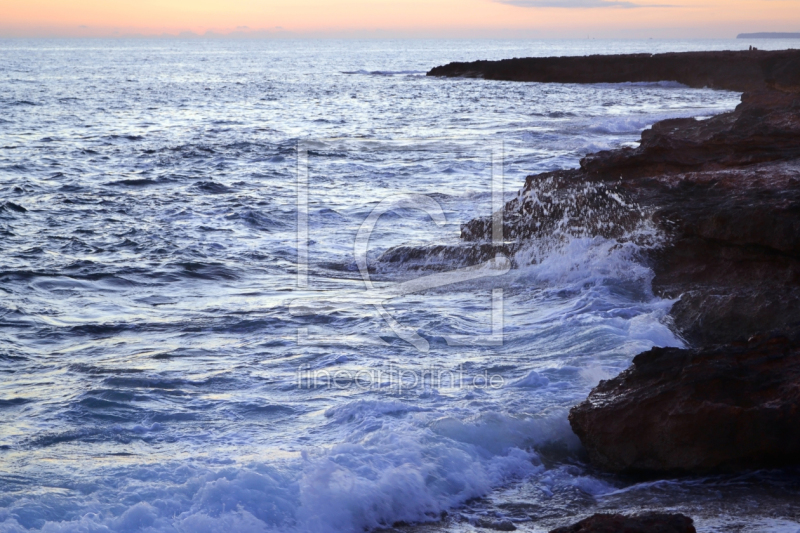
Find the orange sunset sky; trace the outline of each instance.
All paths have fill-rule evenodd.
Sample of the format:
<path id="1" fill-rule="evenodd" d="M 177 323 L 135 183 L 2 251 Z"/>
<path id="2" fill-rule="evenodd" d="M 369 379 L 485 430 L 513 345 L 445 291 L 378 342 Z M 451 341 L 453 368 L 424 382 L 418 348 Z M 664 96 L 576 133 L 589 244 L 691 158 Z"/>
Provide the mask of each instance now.
<path id="1" fill-rule="evenodd" d="M 363 37 L 436 37 L 627 38 L 731 38 L 741 32 L 766 31 L 800 31 L 800 0 L 136 0 L 0 0 L 0 36 L 113 36 L 178 34 L 182 32 L 228 34 L 236 36 Z"/>

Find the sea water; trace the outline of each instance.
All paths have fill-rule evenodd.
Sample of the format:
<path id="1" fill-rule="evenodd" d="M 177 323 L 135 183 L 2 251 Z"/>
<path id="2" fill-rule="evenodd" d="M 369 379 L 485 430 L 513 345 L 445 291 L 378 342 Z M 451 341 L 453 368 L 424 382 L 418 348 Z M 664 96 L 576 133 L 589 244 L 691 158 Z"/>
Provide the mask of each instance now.
<path id="1" fill-rule="evenodd" d="M 702 531 L 796 531 L 798 510 L 796 478 L 784 472 L 754 472 L 740 476 L 643 481 L 608 476 L 586 465 L 566 415 L 600 381 L 624 370 L 636 354 L 653 346 L 682 346 L 667 320 L 671 302 L 653 296 L 650 270 L 639 261 L 641 246 L 658 246 L 661 238 L 646 221 L 623 241 L 564 233 L 534 242 L 504 263 L 453 275 L 460 261 L 435 255 L 422 264 L 382 262 L 379 254 L 395 246 L 457 245 L 461 225 L 514 196 L 528 174 L 575 167 L 586 153 L 636 144 L 642 130 L 667 117 L 708 117 L 735 108 L 739 93 L 687 88 L 674 82 L 585 85 L 540 84 L 425 77 L 426 70 L 451 61 L 536 56 L 747 48 L 746 41 L 433 41 L 141 40 L 5 40 L 0 48 L 0 531 L 354 532 L 393 526 L 453 531 L 511 522 L 522 530 L 543 531 L 598 511 L 678 510 L 693 515 Z"/>

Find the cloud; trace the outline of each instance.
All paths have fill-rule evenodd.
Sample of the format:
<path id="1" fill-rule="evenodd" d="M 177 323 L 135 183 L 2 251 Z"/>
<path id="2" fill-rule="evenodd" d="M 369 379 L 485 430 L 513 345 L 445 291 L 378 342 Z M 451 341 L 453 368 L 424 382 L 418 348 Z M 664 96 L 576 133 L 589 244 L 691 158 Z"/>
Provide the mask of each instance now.
<path id="1" fill-rule="evenodd" d="M 636 8 L 659 7 L 675 7 L 670 5 L 639 4 L 624 0 L 493 0 L 496 2 L 519 7 L 536 8 L 544 7 L 567 8 L 607 8 L 611 7 L 620 8 Z"/>

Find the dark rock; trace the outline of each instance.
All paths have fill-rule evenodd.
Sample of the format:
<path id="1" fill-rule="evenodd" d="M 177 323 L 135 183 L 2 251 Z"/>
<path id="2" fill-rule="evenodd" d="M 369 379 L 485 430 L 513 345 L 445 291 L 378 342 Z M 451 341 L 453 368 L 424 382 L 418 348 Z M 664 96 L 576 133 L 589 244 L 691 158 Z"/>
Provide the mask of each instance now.
<path id="1" fill-rule="evenodd" d="M 657 123 L 642 133 L 640 147 L 598 152 L 585 157 L 581 162 L 581 167 L 589 177 L 602 179 L 637 178 L 682 172 L 712 170 L 739 167 L 772 161 L 782 161 L 800 157 L 800 144 L 796 141 L 800 136 L 800 95 L 773 90 L 761 90 L 744 94 L 740 105 L 733 112 L 721 114 L 706 120 L 699 121 L 693 118 L 669 119 Z"/>
<path id="2" fill-rule="evenodd" d="M 494 246 L 489 242 L 475 243 L 466 242 L 455 245 L 443 245 L 415 246 L 403 245 L 390 248 L 380 255 L 376 265 L 371 265 L 371 269 L 379 270 L 383 267 L 392 264 L 402 264 L 405 269 L 412 270 L 449 271 L 453 269 L 474 266 L 494 259 L 499 253 L 512 260 L 512 266 L 519 266 L 513 263 L 513 254 L 519 249 L 519 243 L 509 243 L 499 246 Z"/>
<path id="3" fill-rule="evenodd" d="M 656 132 L 644 135 L 642 146 L 628 154 L 638 167 L 624 157 L 598 155 L 592 163 L 584 163 L 585 172 L 605 179 L 622 174 L 622 187 L 635 202 L 651 209 L 653 219 L 670 238 L 668 246 L 651 252 L 649 259 L 656 273 L 652 286 L 657 295 L 680 299 L 671 312 L 678 330 L 692 344 L 726 343 L 778 328 L 796 329 L 800 321 L 800 152 L 800 98 L 772 91 L 743 96 L 743 102 L 734 112 L 666 132 L 666 127 L 655 127 Z M 681 163 L 694 166 L 693 170 L 677 170 Z M 670 134 L 679 141 L 665 141 Z"/>
<path id="4" fill-rule="evenodd" d="M 634 516 L 626 516 L 618 514 L 596 514 L 573 525 L 554 529 L 549 533 L 695 533 L 692 519 L 681 514 L 646 513 Z"/>
<path id="5" fill-rule="evenodd" d="M 9 201 L 6 201 L 0 208 L 2 209 L 19 213 L 23 213 L 27 212 L 27 209 L 19 205 Z"/>
<path id="6" fill-rule="evenodd" d="M 576 170 L 568 170 L 529 176 L 525 187 L 516 198 L 506 204 L 502 217 L 504 239 L 516 243 L 517 249 L 521 241 L 535 238 L 539 239 L 557 236 L 600 236 L 622 240 L 640 223 L 644 215 L 642 209 L 618 183 L 593 183 L 587 180 L 584 174 Z M 483 243 L 491 237 L 492 216 L 472 219 L 461 227 L 461 239 L 473 243 Z"/>
<path id="7" fill-rule="evenodd" d="M 720 89 L 738 91 L 752 91 L 770 87 L 788 90 L 800 90 L 800 50 L 784 50 L 780 51 L 730 51 L 651 54 L 600 55 L 561 57 L 519 58 L 496 61 L 457 62 L 434 68 L 428 72 L 428 76 L 483 78 L 493 80 L 522 81 L 550 83 L 610 83 L 676 81 L 691 87 Z"/>
<path id="8" fill-rule="evenodd" d="M 675 328 L 687 341 L 696 346 L 731 342 L 765 331 L 779 329 L 793 335 L 800 331 L 800 263 L 796 256 L 782 254 L 761 246 L 738 246 L 722 241 L 689 237 L 677 238 L 670 247 L 651 252 L 651 259 L 656 274 L 652 284 L 655 293 L 678 300 L 669 311 Z M 733 223 L 732 227 L 745 227 L 748 221 L 745 217 L 739 224 Z"/>
<path id="9" fill-rule="evenodd" d="M 572 427 L 586 448 L 593 463 L 608 470 L 634 472 L 701 472 L 800 464 L 800 344 L 783 337 L 759 337 L 747 342 L 699 349 L 656 348 L 635 356 L 632 367 L 613 379 L 600 382 L 585 401 L 572 409 L 569 418 Z"/>
<path id="10" fill-rule="evenodd" d="M 767 90 L 745 94 L 736 110 L 702 121 L 683 119 L 662 121 L 643 133 L 640 147 L 593 153 L 582 160 L 580 169 L 552 172 L 528 177 L 518 197 L 506 204 L 503 215 L 505 238 L 517 241 L 554 235 L 601 236 L 622 240 L 640 238 L 649 234 L 635 231 L 638 225 L 652 224 L 669 239 L 663 247 L 650 246 L 643 259 L 651 264 L 655 273 L 652 289 L 660 296 L 678 299 L 672 314 L 677 331 L 692 344 L 727 343 L 777 328 L 800 329 L 800 95 Z M 490 218 L 477 218 L 462 226 L 462 239 L 477 244 L 490 239 Z"/>

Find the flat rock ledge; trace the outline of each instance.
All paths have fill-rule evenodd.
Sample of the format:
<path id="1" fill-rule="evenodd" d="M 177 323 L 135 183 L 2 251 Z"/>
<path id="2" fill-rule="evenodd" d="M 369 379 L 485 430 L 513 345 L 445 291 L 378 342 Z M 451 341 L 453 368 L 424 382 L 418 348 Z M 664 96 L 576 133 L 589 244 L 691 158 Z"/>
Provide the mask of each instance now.
<path id="1" fill-rule="evenodd" d="M 627 516 L 619 514 L 596 514 L 572 525 L 555 529 L 549 533 L 697 533 L 692 519 L 682 514 L 644 513 L 639 515 Z"/>
<path id="2" fill-rule="evenodd" d="M 556 83 L 610 83 L 675 81 L 694 88 L 711 88 L 744 92 L 766 88 L 793 89 L 800 87 L 800 50 L 784 50 L 780 51 L 709 51 L 652 54 L 647 53 L 633 54 L 519 58 L 494 61 L 456 62 L 434 68 L 426 75 L 437 77 L 460 77 L 496 80 Z"/>

